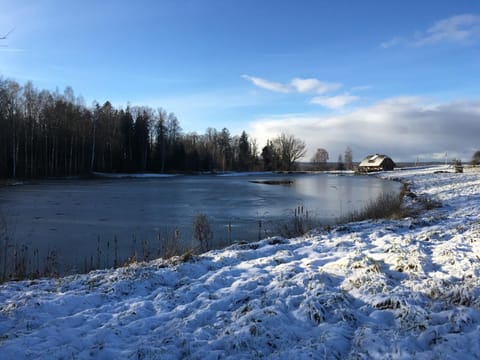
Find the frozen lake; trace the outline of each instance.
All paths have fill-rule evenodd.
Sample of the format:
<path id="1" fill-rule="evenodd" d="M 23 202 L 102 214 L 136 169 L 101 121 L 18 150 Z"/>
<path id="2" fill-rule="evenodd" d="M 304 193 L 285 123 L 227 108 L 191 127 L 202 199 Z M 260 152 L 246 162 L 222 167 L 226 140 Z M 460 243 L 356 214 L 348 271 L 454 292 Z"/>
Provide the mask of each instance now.
<path id="1" fill-rule="evenodd" d="M 355 209 L 360 209 L 370 200 L 385 192 L 399 191 L 400 184 L 365 176 L 340 176 L 321 174 L 281 175 L 277 174 L 228 176 L 179 176 L 164 178 L 44 181 L 20 186 L 0 188 L 0 209 L 7 224 L 8 246 L 2 245 L 0 261 L 7 262 L 8 267 L 13 266 L 13 252 L 18 262 L 22 255 L 28 272 L 43 270 L 46 264 L 61 274 L 121 264 L 136 252 L 137 259 L 158 257 L 168 251 L 174 239 L 184 248 L 198 245 L 192 235 L 192 224 L 195 213 L 207 214 L 213 234 L 212 245 L 222 246 L 235 241 L 252 241 L 277 234 L 280 228 L 293 219 L 295 208 L 302 207 L 309 218 L 323 224 L 332 223 L 339 217 Z M 291 185 L 272 185 L 261 182 L 282 180 Z"/>

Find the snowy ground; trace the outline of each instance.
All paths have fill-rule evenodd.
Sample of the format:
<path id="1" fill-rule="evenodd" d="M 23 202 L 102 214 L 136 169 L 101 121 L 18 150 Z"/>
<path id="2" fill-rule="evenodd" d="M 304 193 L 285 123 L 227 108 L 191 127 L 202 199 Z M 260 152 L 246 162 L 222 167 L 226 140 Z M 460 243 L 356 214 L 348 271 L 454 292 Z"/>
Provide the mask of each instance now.
<path id="1" fill-rule="evenodd" d="M 427 196 L 441 201 L 443 206 L 413 218 L 394 221 L 368 221 L 341 226 L 330 232 L 317 232 L 305 237 L 287 240 L 276 238 L 216 251 L 184 261 L 156 262 L 58 279 L 6 283 L 0 286 L 0 359 L 7 359 L 248 359 L 257 358 L 280 359 L 480 359 L 480 174 L 434 174 L 431 169 L 396 171 L 382 176 L 406 180 L 420 199 Z"/>

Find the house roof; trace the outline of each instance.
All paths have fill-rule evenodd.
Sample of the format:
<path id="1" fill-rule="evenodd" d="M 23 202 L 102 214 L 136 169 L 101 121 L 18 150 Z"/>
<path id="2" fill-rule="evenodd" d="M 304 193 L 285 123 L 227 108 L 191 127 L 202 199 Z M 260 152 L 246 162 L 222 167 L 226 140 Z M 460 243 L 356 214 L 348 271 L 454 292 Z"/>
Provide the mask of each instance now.
<path id="1" fill-rule="evenodd" d="M 385 159 L 389 159 L 389 157 L 385 155 L 375 154 L 374 155 L 370 155 L 368 156 L 364 159 L 362 161 L 359 165 L 361 167 L 379 167 Z"/>

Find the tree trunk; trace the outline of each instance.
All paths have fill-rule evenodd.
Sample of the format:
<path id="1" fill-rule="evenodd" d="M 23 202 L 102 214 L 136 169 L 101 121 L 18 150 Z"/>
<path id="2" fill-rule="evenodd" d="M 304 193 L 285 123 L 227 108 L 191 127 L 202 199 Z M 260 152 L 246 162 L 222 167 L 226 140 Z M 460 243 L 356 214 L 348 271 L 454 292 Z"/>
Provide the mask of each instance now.
<path id="1" fill-rule="evenodd" d="M 96 135 L 96 127 L 94 122 L 93 127 L 93 134 L 92 149 L 90 166 L 90 170 L 92 173 L 94 169 L 95 153 L 96 139 L 95 141 Z"/>

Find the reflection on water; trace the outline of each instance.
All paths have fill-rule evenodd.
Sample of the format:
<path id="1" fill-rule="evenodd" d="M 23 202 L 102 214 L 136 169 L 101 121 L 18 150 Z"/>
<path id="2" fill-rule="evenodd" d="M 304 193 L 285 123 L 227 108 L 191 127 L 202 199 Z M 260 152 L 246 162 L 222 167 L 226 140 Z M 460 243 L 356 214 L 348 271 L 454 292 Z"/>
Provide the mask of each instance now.
<path id="1" fill-rule="evenodd" d="M 0 204 L 8 221 L 9 247 L 24 245 L 30 252 L 37 251 L 37 258 L 42 259 L 55 249 L 57 267 L 62 272 L 98 267 L 112 266 L 115 261 L 123 261 L 136 251 L 138 258 L 146 257 L 151 258 L 160 255 L 174 238 L 185 247 L 192 246 L 192 222 L 196 213 L 204 213 L 208 216 L 213 233 L 213 245 L 236 241 L 253 241 L 259 238 L 275 234 L 281 224 L 292 217 L 294 207 L 303 206 L 310 216 L 322 223 L 332 223 L 337 218 L 353 210 L 362 208 L 366 202 L 384 192 L 399 191 L 399 184 L 369 177 L 321 175 L 270 175 L 231 176 L 182 176 L 170 178 L 75 181 L 52 181 L 0 189 Z M 294 182 L 290 185 L 271 185 L 263 182 L 272 180 Z"/>

